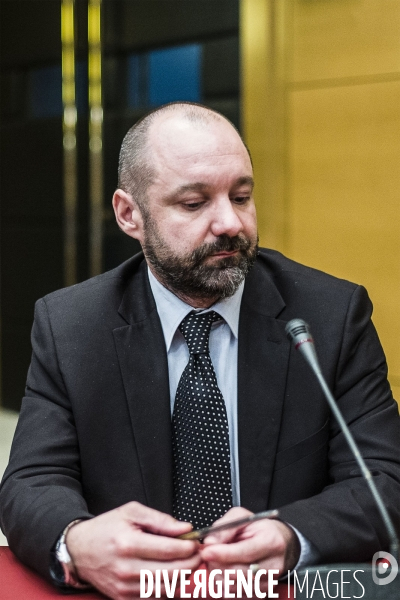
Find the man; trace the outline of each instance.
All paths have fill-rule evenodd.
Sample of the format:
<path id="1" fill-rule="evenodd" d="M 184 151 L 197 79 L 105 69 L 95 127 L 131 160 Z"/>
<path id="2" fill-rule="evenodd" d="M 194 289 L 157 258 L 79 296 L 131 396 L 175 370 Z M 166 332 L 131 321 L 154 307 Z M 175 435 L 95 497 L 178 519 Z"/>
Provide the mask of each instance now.
<path id="1" fill-rule="evenodd" d="M 294 263 L 274 251 L 258 250 L 251 161 L 247 149 L 231 124 L 223 116 L 198 105 L 177 103 L 157 109 L 128 132 L 121 150 L 118 188 L 112 202 L 119 228 L 142 244 L 143 252 L 107 274 L 39 300 L 32 334 L 33 354 L 19 424 L 0 496 L 2 526 L 16 555 L 44 575 L 74 585 L 90 583 L 112 598 L 139 597 L 139 569 L 195 569 L 203 560 L 212 568 L 276 568 L 283 572 L 301 562 L 369 559 L 375 551 L 388 545 L 387 535 L 363 479 L 312 375 L 287 341 L 284 330 L 287 321 L 298 316 L 309 322 L 315 335 L 323 371 L 360 446 L 395 522 L 399 523 L 400 468 L 398 411 L 387 384 L 385 359 L 370 318 L 371 306 L 364 289 Z M 211 539 L 204 546 L 175 538 L 205 520 L 229 519 L 278 506 L 280 520 L 265 520 Z M 205 339 L 201 350 L 192 349 L 193 338 L 197 345 Z"/>

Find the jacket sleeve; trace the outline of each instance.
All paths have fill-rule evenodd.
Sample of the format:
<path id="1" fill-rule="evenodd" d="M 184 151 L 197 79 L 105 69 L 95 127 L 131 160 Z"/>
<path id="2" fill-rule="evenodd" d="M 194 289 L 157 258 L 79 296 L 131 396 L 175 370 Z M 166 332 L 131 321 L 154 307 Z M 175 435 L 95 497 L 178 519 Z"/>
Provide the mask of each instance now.
<path id="1" fill-rule="evenodd" d="M 13 552 L 25 563 L 49 579 L 50 552 L 60 534 L 69 522 L 79 518 L 84 519 L 92 516 L 88 511 L 81 489 L 79 451 L 74 419 L 68 398 L 68 393 L 62 377 L 47 311 L 46 303 L 44 299 L 37 301 L 32 334 L 32 345 L 33 353 L 19 420 L 11 451 L 9 465 L 4 475 L 0 490 L 0 509 L 1 527 Z"/>
<path id="2" fill-rule="evenodd" d="M 342 333 L 341 349 L 334 379 L 330 383 L 343 415 L 353 434 L 398 532 L 400 528 L 400 424 L 397 404 L 393 399 L 387 379 L 387 368 L 384 354 L 371 319 L 372 305 L 364 288 L 358 286 L 352 295 Z M 318 549 L 322 563 L 329 562 L 370 560 L 376 550 L 389 550 L 389 539 L 368 487 L 340 429 L 332 415 L 328 456 L 329 470 L 328 484 L 319 494 L 281 507 L 281 518 L 296 527 Z"/>

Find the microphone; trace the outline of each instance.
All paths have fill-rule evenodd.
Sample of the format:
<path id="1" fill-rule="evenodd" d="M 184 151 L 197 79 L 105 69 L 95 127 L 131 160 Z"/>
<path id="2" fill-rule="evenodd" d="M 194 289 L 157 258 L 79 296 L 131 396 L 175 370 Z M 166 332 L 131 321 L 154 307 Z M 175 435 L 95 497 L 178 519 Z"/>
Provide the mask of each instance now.
<path id="1" fill-rule="evenodd" d="M 394 526 L 383 501 L 377 489 L 371 474 L 343 417 L 337 403 L 332 394 L 321 371 L 314 344 L 314 341 L 307 323 L 301 319 L 293 319 L 286 324 L 285 330 L 290 341 L 294 343 L 296 350 L 299 350 L 314 373 L 333 413 L 342 431 L 354 457 L 366 481 L 383 520 L 390 540 L 390 552 L 394 557 L 398 557 L 399 547 L 399 543 Z"/>

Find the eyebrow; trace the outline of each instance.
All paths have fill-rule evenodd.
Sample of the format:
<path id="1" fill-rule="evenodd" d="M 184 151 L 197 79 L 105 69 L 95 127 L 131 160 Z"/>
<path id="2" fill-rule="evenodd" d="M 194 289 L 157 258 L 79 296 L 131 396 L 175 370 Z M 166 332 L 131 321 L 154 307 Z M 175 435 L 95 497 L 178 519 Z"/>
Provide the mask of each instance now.
<path id="1" fill-rule="evenodd" d="M 243 176 L 245 177 L 241 177 L 236 181 L 236 185 L 238 186 L 245 185 L 250 185 L 252 189 L 254 186 L 254 180 L 252 177 L 248 176 Z"/>
<path id="2" fill-rule="evenodd" d="M 175 190 L 175 194 L 179 194 L 192 191 L 203 191 L 209 187 L 207 184 L 200 182 L 194 182 L 196 183 L 183 185 L 179 187 Z M 234 186 L 250 185 L 253 189 L 254 185 L 254 181 L 253 178 L 248 176 L 238 178 L 234 183 Z"/>
<path id="3" fill-rule="evenodd" d="M 183 185 L 178 187 L 175 191 L 176 194 L 185 193 L 183 192 L 192 191 L 202 191 L 208 187 L 205 183 L 197 182 L 196 183 Z"/>

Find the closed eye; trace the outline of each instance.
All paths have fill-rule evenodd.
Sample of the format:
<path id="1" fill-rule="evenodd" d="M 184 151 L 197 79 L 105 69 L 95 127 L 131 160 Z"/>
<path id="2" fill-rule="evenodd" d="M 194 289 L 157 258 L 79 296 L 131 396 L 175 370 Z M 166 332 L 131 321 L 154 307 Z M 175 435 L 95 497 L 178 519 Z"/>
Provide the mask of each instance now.
<path id="1" fill-rule="evenodd" d="M 237 196 L 233 198 L 233 202 L 234 202 L 237 204 L 245 204 L 249 201 L 251 197 L 249 196 Z"/>
<path id="2" fill-rule="evenodd" d="M 197 201 L 199 202 L 195 202 L 185 203 L 183 204 L 184 208 L 190 211 L 194 211 L 198 209 L 204 205 L 205 203 L 205 201 Z"/>

